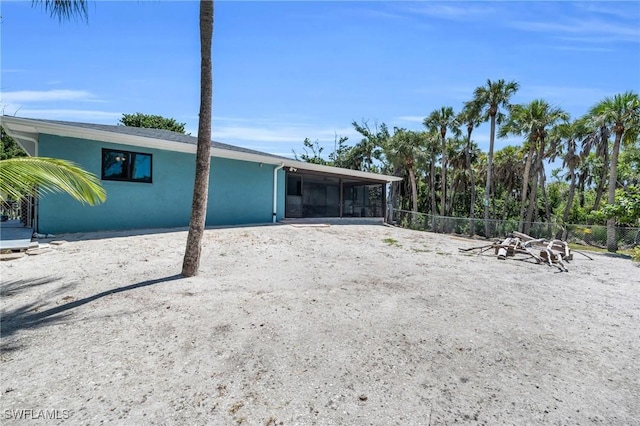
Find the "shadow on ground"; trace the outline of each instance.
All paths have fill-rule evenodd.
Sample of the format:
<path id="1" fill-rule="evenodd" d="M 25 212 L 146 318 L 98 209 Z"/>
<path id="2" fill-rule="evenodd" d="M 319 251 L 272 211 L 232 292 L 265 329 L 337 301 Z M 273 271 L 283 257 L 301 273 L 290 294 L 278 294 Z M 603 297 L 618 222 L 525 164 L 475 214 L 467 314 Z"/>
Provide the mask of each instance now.
<path id="1" fill-rule="evenodd" d="M 48 302 L 39 300 L 14 309 L 2 312 L 2 317 L 0 321 L 0 336 L 2 340 L 1 351 L 3 352 L 16 349 L 9 346 L 6 339 L 21 330 L 40 327 L 64 320 L 71 314 L 71 310 L 106 296 L 158 284 L 177 280 L 183 278 L 180 274 L 141 282 L 104 291 L 100 293 L 80 299 L 74 300 L 67 303 L 44 310 L 39 310 Z M 2 292 L 9 292 L 51 283 L 59 279 L 46 277 L 28 283 L 23 280 L 19 280 L 2 285 Z M 73 283 L 56 290 L 56 294 L 76 284 Z"/>

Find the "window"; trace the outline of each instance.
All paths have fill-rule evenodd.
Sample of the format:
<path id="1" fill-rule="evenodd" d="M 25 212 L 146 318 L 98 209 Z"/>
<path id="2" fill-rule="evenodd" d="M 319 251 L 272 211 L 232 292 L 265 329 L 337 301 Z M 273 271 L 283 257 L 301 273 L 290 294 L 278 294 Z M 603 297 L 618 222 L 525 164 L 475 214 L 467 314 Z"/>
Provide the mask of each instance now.
<path id="1" fill-rule="evenodd" d="M 102 180 L 109 180 L 126 181 L 152 183 L 152 155 L 148 154 L 125 151 L 106 149 L 102 148 Z"/>

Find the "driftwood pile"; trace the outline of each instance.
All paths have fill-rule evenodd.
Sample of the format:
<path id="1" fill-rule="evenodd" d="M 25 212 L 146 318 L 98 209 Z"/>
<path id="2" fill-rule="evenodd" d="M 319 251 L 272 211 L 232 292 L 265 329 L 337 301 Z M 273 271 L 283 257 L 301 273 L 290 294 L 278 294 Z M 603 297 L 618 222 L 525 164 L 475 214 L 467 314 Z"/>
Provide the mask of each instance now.
<path id="1" fill-rule="evenodd" d="M 513 232 L 510 236 L 501 241 L 497 241 L 491 244 L 482 246 L 463 249 L 459 248 L 460 251 L 467 252 L 475 250 L 479 250 L 478 255 L 488 250 L 493 249 L 499 260 L 504 260 L 510 257 L 516 258 L 516 255 L 525 255 L 517 260 L 528 260 L 532 258 L 539 264 L 545 264 L 551 267 L 556 267 L 563 272 L 569 272 L 564 263 L 573 260 L 573 254 L 567 243 L 561 240 L 554 240 L 548 241 L 544 239 L 535 239 L 529 235 L 517 232 Z M 583 253 L 579 253 L 592 260 L 592 258 Z"/>

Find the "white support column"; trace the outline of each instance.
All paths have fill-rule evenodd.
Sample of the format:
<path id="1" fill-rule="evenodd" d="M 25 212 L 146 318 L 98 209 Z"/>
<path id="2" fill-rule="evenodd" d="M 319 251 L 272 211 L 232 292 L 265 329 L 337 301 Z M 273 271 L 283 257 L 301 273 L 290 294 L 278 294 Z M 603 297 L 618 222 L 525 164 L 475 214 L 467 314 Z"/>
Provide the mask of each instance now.
<path id="1" fill-rule="evenodd" d="M 272 222 L 275 223 L 277 222 L 277 198 L 278 184 L 277 186 L 278 178 L 278 170 L 282 169 L 284 167 L 284 163 L 281 163 L 281 165 L 274 167 L 273 184 L 273 205 Z"/>

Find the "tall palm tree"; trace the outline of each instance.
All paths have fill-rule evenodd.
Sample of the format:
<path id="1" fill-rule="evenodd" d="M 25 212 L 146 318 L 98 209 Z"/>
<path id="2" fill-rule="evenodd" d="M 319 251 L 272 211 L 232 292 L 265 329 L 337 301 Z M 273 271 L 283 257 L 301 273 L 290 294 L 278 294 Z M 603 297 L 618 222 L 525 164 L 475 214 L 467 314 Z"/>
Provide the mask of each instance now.
<path id="1" fill-rule="evenodd" d="M 182 269 L 182 275 L 189 277 L 197 274 L 200 261 L 202 237 L 204 233 L 206 218 L 211 157 L 210 158 L 213 86 L 212 65 L 212 48 L 214 17 L 214 0 L 201 0 L 199 13 L 201 53 L 200 107 L 193 198 L 190 223 Z"/>
<path id="2" fill-rule="evenodd" d="M 490 120 L 491 124 L 489 149 L 487 169 L 487 176 L 485 188 L 484 201 L 485 236 L 489 236 L 489 197 L 492 180 L 492 169 L 494 145 L 496 132 L 496 124 L 500 124 L 504 116 L 500 111 L 500 108 L 508 108 L 511 97 L 517 92 L 519 87 L 518 83 L 514 81 L 506 82 L 502 79 L 495 81 L 488 79 L 486 85 L 478 87 L 474 90 L 474 96 L 472 102 L 480 112 L 484 122 Z"/>
<path id="3" fill-rule="evenodd" d="M 543 161 L 545 157 L 546 139 L 550 127 L 561 121 L 569 120 L 568 114 L 560 108 L 550 106 L 546 101 L 539 99 L 533 101 L 526 105 L 515 105 L 511 106 L 508 120 L 500 130 L 500 137 L 509 134 L 526 136 L 529 148 L 524 174 L 520 213 L 520 230 L 526 233 L 529 229 L 536 203 L 538 183 L 539 179 L 544 181 L 544 176 L 540 178 L 544 171 Z M 529 194 L 529 200 L 525 221 L 524 212 L 530 178 L 531 180 L 531 190 Z"/>
<path id="4" fill-rule="evenodd" d="M 43 195 L 47 193 L 58 192 L 67 193 L 75 199 L 83 203 L 94 205 L 100 204 L 106 200 L 106 193 L 99 180 L 96 176 L 82 169 L 73 163 L 65 160 L 41 157 L 20 157 L 0 161 L 0 201 L 19 200 L 29 196 Z"/>
<path id="5" fill-rule="evenodd" d="M 500 128 L 499 137 L 504 137 L 510 134 L 527 137 L 523 146 L 523 151 L 527 151 L 523 175 L 520 207 L 519 220 L 519 231 L 524 232 L 524 222 L 526 203 L 532 166 L 536 150 L 536 145 L 538 134 L 535 129 L 537 122 L 535 116 L 535 111 L 531 108 L 527 109 L 522 105 L 513 105 L 509 107 L 510 112 L 507 122 Z"/>
<path id="6" fill-rule="evenodd" d="M 476 195 L 474 171 L 471 165 L 471 137 L 473 130 L 479 126 L 482 122 L 479 110 L 476 105 L 471 102 L 467 102 L 457 118 L 458 124 L 466 126 L 467 134 L 465 150 L 466 168 L 470 175 L 470 192 L 470 208 L 469 215 L 471 223 L 470 224 L 470 232 L 472 236 L 475 234 L 475 226 L 474 222 L 475 214 L 475 199 Z"/>
<path id="7" fill-rule="evenodd" d="M 467 141 L 461 137 L 450 138 L 447 139 L 448 161 L 451 177 L 449 178 L 450 182 L 450 194 L 448 198 L 448 204 L 446 208 L 446 216 L 450 217 L 454 215 L 454 211 L 460 211 L 454 207 L 466 204 L 468 189 L 470 185 L 468 177 L 467 158 L 466 152 L 467 146 Z"/>
<path id="8" fill-rule="evenodd" d="M 621 143 L 629 143 L 635 141 L 640 131 L 640 98 L 637 93 L 629 91 L 612 97 L 608 97 L 591 108 L 588 114 L 607 124 L 615 135 L 614 143 L 612 148 L 609 175 L 608 196 L 608 204 L 612 206 L 615 202 L 615 192 L 617 180 L 617 166 Z M 617 252 L 616 223 L 615 217 L 607 219 L 607 250 L 611 252 Z"/>
<path id="9" fill-rule="evenodd" d="M 539 182 L 545 205 L 546 219 L 550 223 L 550 208 L 545 188 L 546 175 L 543 161 L 548 158 L 550 151 L 547 146 L 547 137 L 549 132 L 557 123 L 561 122 L 566 123 L 569 119 L 569 115 L 562 109 L 555 107 L 551 107 L 547 104 L 542 104 L 542 107 L 539 126 L 537 130 L 538 134 L 537 143 L 538 141 L 538 150 L 536 156 L 536 163 L 533 178 L 532 191 L 530 195 L 530 200 L 527 211 L 527 232 L 531 222 L 534 220 L 533 213 L 536 206 L 538 182 Z"/>
<path id="10" fill-rule="evenodd" d="M 418 212 L 418 197 L 416 173 L 416 163 L 423 160 L 424 155 L 425 135 L 419 132 L 411 131 L 395 128 L 393 135 L 385 146 L 385 154 L 388 160 L 393 163 L 401 165 L 408 173 L 410 182 L 412 206 L 412 212 Z"/>
<path id="11" fill-rule="evenodd" d="M 429 177 L 427 185 L 429 188 L 429 199 L 430 209 L 428 209 L 432 216 L 432 230 L 435 231 L 436 218 L 437 214 L 436 185 L 436 165 L 439 140 L 439 135 L 432 130 L 424 133 L 426 151 L 428 152 L 429 170 L 428 175 Z"/>
<path id="12" fill-rule="evenodd" d="M 441 140 L 441 195 L 440 216 L 445 216 L 447 201 L 447 174 L 448 158 L 446 138 L 448 128 L 455 134 L 459 133 L 456 120 L 456 116 L 452 107 L 442 107 L 433 111 L 428 117 L 424 119 L 423 124 L 429 129 L 435 131 L 439 131 Z"/>
<path id="13" fill-rule="evenodd" d="M 212 73 L 211 48 L 213 38 L 214 6 L 213 0 L 201 0 L 199 16 L 201 51 L 201 94 L 195 172 L 195 179 L 190 223 L 182 270 L 182 275 L 189 277 L 197 274 L 200 259 L 201 241 L 204 231 L 206 216 L 209 177 L 210 171 L 210 160 L 213 82 Z M 42 4 L 51 14 L 62 20 L 77 16 L 87 19 L 87 0 L 34 0 L 32 4 Z"/>
<path id="14" fill-rule="evenodd" d="M 552 138 L 561 144 L 559 148 L 555 153 L 562 154 L 562 163 L 564 168 L 568 169 L 568 173 L 569 187 L 566 204 L 562 216 L 562 224 L 566 226 L 569 219 L 569 215 L 573 205 L 577 183 L 577 175 L 576 171 L 583 160 L 578 148 L 578 142 L 586 136 L 587 132 L 584 119 L 579 119 L 572 122 L 560 124 L 556 127 Z"/>
<path id="15" fill-rule="evenodd" d="M 584 158 L 589 158 L 593 160 L 593 173 L 588 177 L 589 185 L 594 179 L 596 182 L 596 196 L 591 210 L 595 211 L 599 209 L 604 192 L 609 170 L 610 158 L 610 141 L 611 131 L 608 125 L 601 116 L 595 116 L 588 114 L 584 117 L 588 132 L 582 143 L 582 149 L 581 156 Z M 594 221 L 590 218 L 589 223 Z"/>

